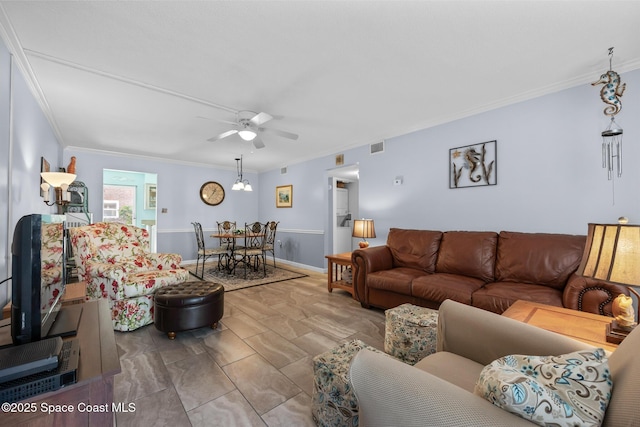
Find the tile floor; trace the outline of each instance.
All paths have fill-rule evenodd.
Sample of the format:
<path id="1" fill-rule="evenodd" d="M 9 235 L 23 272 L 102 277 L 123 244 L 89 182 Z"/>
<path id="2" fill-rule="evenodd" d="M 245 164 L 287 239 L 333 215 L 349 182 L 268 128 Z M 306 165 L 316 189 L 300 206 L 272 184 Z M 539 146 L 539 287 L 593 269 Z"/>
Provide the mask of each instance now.
<path id="1" fill-rule="evenodd" d="M 117 413 L 116 422 L 118 426 L 270 426 L 313 426 L 310 410 L 313 382 L 312 357 L 349 340 L 356 339 L 383 350 L 384 332 L 384 311 L 375 309 L 365 310 L 347 293 L 341 290 L 327 291 L 326 274 L 304 271 L 308 277 L 225 293 L 225 313 L 217 330 L 206 328 L 180 333 L 173 342 L 151 325 L 129 332 L 115 332 L 122 372 L 115 377 L 115 402 L 135 403 L 135 412 Z"/>

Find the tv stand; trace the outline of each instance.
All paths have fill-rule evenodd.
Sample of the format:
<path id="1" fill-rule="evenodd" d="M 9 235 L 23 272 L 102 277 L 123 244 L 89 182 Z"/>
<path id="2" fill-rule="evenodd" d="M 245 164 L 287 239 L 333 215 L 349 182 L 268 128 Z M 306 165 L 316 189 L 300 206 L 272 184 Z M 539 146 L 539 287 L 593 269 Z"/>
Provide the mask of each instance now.
<path id="1" fill-rule="evenodd" d="M 86 297 L 86 282 L 82 281 L 83 282 L 78 282 L 68 283 L 65 287 L 65 293 L 62 299 L 62 305 L 65 306 L 70 305 L 79 304 L 85 301 Z M 11 300 L 3 307 L 2 314 L 2 319 L 6 319 L 11 317 Z"/>
<path id="2" fill-rule="evenodd" d="M 35 403 L 36 412 L 2 413 L 2 425 L 37 425 L 112 426 L 114 422 L 113 406 L 114 378 L 121 370 L 115 339 L 110 309 L 107 300 L 100 300 L 76 304 L 82 307 L 82 312 L 75 337 L 62 339 L 77 339 L 80 347 L 80 357 L 76 383 L 51 392 L 44 393 L 22 401 L 26 403 Z M 46 407 L 53 405 L 72 405 L 76 410 L 72 413 L 47 413 L 41 411 L 42 405 Z M 0 345 L 11 344 L 11 335 L 8 320 L 2 320 L 0 324 Z M 81 407 L 89 405 L 104 405 L 108 412 L 77 411 L 79 403 Z M 114 407 L 126 409 L 126 404 Z"/>
<path id="3" fill-rule="evenodd" d="M 64 306 L 59 310 L 53 323 L 47 334 L 48 338 L 60 336 L 63 337 L 76 336 L 84 304 L 76 304 L 69 306 Z"/>

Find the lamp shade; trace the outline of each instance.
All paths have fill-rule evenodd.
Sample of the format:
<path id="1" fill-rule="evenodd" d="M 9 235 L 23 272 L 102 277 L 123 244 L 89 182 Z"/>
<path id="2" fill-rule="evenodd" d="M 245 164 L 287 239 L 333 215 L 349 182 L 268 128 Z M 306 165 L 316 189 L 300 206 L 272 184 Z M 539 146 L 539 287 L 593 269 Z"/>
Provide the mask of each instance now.
<path id="1" fill-rule="evenodd" d="M 354 220 L 352 237 L 357 237 L 365 239 L 368 238 L 375 238 L 376 236 L 374 222 L 372 219 L 362 219 L 358 220 Z"/>
<path id="2" fill-rule="evenodd" d="M 57 188 L 61 187 L 66 184 L 67 186 L 74 182 L 76 178 L 75 174 L 66 173 L 62 172 L 42 172 L 41 175 L 42 179 L 51 185 L 52 187 Z"/>
<path id="3" fill-rule="evenodd" d="M 243 140 L 247 141 L 251 141 L 258 135 L 254 131 L 248 128 L 246 128 L 239 131 L 238 134 Z"/>
<path id="4" fill-rule="evenodd" d="M 612 224 L 588 224 L 588 235 L 584 253 L 578 273 L 583 276 L 612 282 L 625 285 L 640 286 L 640 225 Z"/>

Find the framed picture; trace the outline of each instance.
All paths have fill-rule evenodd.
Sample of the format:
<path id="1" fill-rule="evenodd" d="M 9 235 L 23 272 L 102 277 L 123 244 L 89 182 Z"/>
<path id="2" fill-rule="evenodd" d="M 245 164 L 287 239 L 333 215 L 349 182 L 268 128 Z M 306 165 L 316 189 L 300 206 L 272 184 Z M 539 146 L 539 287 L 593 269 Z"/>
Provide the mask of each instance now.
<path id="1" fill-rule="evenodd" d="M 41 157 L 41 172 L 50 172 L 50 165 L 48 161 L 43 157 Z M 44 192 L 41 186 L 40 193 L 41 197 L 45 197 L 45 190 Z M 43 177 L 40 177 L 41 185 L 45 182 L 42 178 Z"/>
<path id="2" fill-rule="evenodd" d="M 450 189 L 469 187 L 488 186 L 497 184 L 497 161 L 496 140 L 487 142 L 449 149 L 449 185 Z"/>
<path id="3" fill-rule="evenodd" d="M 157 184 L 145 184 L 145 195 L 144 199 L 145 205 L 145 209 L 156 209 Z"/>
<path id="4" fill-rule="evenodd" d="M 287 185 L 283 186 L 276 186 L 276 208 L 288 208 L 292 207 L 292 185 Z"/>

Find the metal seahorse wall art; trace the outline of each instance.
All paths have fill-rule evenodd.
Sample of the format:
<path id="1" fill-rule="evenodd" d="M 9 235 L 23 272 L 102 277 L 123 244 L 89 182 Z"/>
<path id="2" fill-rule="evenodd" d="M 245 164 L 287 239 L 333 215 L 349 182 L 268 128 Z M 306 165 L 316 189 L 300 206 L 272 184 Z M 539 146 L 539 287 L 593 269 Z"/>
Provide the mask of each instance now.
<path id="1" fill-rule="evenodd" d="M 469 148 L 465 150 L 463 156 L 464 162 L 458 170 L 455 163 L 452 163 L 453 169 L 454 186 L 457 188 L 463 171 L 468 170 L 468 178 L 471 182 L 476 183 L 483 181 L 488 185 L 490 182 L 495 160 L 493 160 L 487 164 L 486 161 L 486 144 L 482 144 L 480 153 L 473 147 Z M 453 157 L 457 157 L 461 154 L 457 152 Z"/>
<path id="2" fill-rule="evenodd" d="M 622 107 L 620 97 L 621 99 L 627 84 L 621 82 L 619 74 L 612 70 L 610 70 L 602 75 L 598 81 L 591 83 L 592 86 L 594 86 L 602 84 L 603 86 L 600 92 L 600 96 L 603 102 L 609 105 L 604 110 L 604 114 L 612 117 L 619 113 Z"/>

